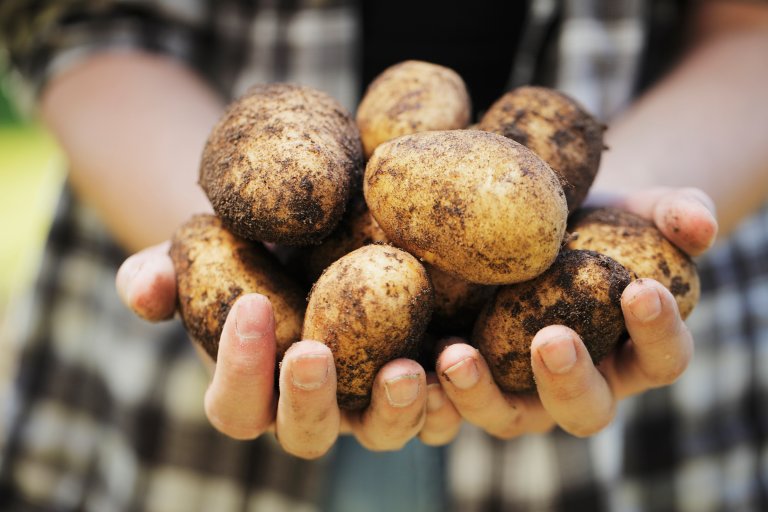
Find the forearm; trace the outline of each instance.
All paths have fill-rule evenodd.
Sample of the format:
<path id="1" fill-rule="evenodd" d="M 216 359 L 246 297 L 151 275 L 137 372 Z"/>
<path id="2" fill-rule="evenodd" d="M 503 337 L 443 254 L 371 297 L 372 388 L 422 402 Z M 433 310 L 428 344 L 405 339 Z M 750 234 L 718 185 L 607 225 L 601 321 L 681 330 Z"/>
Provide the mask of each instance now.
<path id="1" fill-rule="evenodd" d="M 612 123 L 606 134 L 608 147 L 595 186 L 596 190 L 625 191 L 656 185 L 699 187 L 711 196 L 717 206 L 721 233 L 729 232 L 740 219 L 766 199 L 768 187 L 768 79 L 768 29 L 757 29 L 721 34 L 696 48 L 675 71 L 636 103 L 627 113 Z"/>
<path id="2" fill-rule="evenodd" d="M 77 193 L 97 209 L 118 241 L 128 250 L 134 251 L 168 238 L 176 227 L 192 213 L 210 210 L 210 205 L 197 184 L 198 165 L 205 139 L 222 111 L 222 102 L 202 81 L 189 70 L 167 58 L 139 53 L 108 53 L 90 58 L 70 71 L 55 78 L 44 90 L 41 107 L 44 121 L 57 138 L 69 161 L 71 181 Z"/>

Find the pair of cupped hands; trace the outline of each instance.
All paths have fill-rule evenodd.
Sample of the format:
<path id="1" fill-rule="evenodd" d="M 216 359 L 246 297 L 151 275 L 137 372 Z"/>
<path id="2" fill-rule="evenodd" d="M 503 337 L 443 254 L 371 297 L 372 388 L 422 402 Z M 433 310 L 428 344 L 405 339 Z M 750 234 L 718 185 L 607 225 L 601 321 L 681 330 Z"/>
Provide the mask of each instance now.
<path id="1" fill-rule="evenodd" d="M 212 374 L 204 399 L 205 414 L 214 427 L 235 439 L 253 439 L 270 430 L 288 453 L 305 458 L 316 458 L 327 452 L 341 433 L 352 433 L 368 450 L 397 450 L 415 436 L 430 445 L 446 444 L 456 436 L 464 420 L 499 438 L 508 439 L 527 433 L 545 432 L 557 426 L 578 437 L 597 433 L 611 423 L 619 400 L 652 388 L 669 385 L 683 373 L 693 355 L 693 340 L 668 289 L 651 279 L 637 279 L 622 292 L 621 305 L 630 339 L 595 367 L 579 336 L 566 326 L 552 325 L 540 330 L 532 340 L 531 358 L 538 394 L 506 394 L 497 387 L 481 354 L 461 338 L 448 338 L 439 342 L 435 373 L 427 372 L 414 360 L 400 359 L 389 362 L 376 374 L 370 406 L 361 411 L 339 411 L 336 399 L 336 373 L 331 350 L 318 340 L 302 340 L 290 346 L 279 367 L 279 391 L 274 389 L 276 365 L 273 310 L 267 297 L 257 294 L 242 295 L 232 308 L 223 327 L 216 363 L 198 347 L 198 353 Z M 702 254 L 713 244 L 718 228 L 711 199 L 697 189 L 655 188 L 613 199 L 608 202 L 652 220 L 670 241 L 693 257 Z M 176 304 L 175 274 L 166 242 L 132 255 L 120 266 L 115 283 L 122 300 L 137 315 L 152 322 L 172 318 Z"/>

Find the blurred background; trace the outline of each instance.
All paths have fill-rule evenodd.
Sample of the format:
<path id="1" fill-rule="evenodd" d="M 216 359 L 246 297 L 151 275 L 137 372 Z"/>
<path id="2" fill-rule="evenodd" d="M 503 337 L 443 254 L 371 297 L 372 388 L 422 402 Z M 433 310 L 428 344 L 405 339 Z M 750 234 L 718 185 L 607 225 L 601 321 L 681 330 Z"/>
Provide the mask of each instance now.
<path id="1" fill-rule="evenodd" d="M 56 202 L 64 168 L 62 159 L 53 140 L 34 119 L 34 113 L 24 107 L 19 93 L 21 89 L 19 81 L 8 72 L 4 55 L 0 52 L 0 377 L 4 383 L 13 364 L 14 326 L 23 317 L 25 292 L 31 285 L 38 263 L 40 253 Z"/>

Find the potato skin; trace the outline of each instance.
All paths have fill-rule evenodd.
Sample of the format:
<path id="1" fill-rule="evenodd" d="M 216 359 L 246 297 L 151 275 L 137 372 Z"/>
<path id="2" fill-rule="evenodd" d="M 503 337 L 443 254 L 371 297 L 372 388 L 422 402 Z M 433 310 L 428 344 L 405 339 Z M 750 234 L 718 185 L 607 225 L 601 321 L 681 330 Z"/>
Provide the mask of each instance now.
<path id="1" fill-rule="evenodd" d="M 544 87 L 525 86 L 510 91 L 497 100 L 484 115 L 478 124 L 478 128 L 506 136 L 528 147 L 549 164 L 559 177 L 567 198 L 569 212 L 573 212 L 582 204 L 597 173 L 604 145 L 603 140 L 604 127 L 576 101 L 563 93 Z"/>
<path id="2" fill-rule="evenodd" d="M 564 193 L 553 171 L 534 153 L 518 143 L 497 134 L 473 130 L 453 130 L 416 133 L 392 140 L 379 146 L 367 164 L 364 182 L 364 194 L 371 213 L 394 245 L 402 248 L 444 271 L 478 284 L 507 284 L 531 279 L 545 270 L 555 259 L 564 236 L 567 213 Z"/>
<path id="3" fill-rule="evenodd" d="M 464 81 L 454 70 L 443 66 L 421 61 L 409 60 L 389 67 L 371 82 L 358 107 L 356 118 L 361 135 L 366 157 L 370 157 L 376 147 L 382 143 L 402 135 L 431 130 L 444 130 L 465 128 L 469 123 L 471 112 L 471 102 Z"/>
<path id="4" fill-rule="evenodd" d="M 204 149 L 200 171 L 200 184 L 208 196 L 215 211 L 229 229 L 244 238 L 297 246 L 317 243 L 331 232 L 341 217 L 352 190 L 359 184 L 364 162 L 358 130 L 352 117 L 338 102 L 325 93 L 306 87 L 289 84 L 271 84 L 252 87 L 246 94 L 231 104 L 211 133 Z"/>
<path id="5" fill-rule="evenodd" d="M 337 397 L 340 408 L 351 410 L 361 409 L 368 405 L 375 376 L 383 364 L 400 357 L 415 357 L 432 311 L 432 289 L 425 269 L 414 257 L 403 251 L 387 245 L 367 245 L 346 255 L 327 268 L 312 288 L 306 313 L 302 339 L 315 340 L 325 343 L 333 352 L 337 374 Z"/>
<path id="6" fill-rule="evenodd" d="M 700 297 L 700 282 L 695 264 L 690 257 L 668 241 L 652 222 L 629 212 L 614 208 L 601 208 L 597 209 L 584 209 L 574 214 L 569 226 L 574 235 L 567 245 L 568 249 L 589 249 L 609 256 L 619 262 L 639 277 L 651 278 L 661 283 L 671 291 L 677 302 L 682 318 L 685 319 L 692 312 Z"/>
<path id="7" fill-rule="evenodd" d="M 243 294 L 257 292 L 269 298 L 274 310 L 278 361 L 293 342 L 298 341 L 301 333 L 305 303 L 305 294 L 284 272 L 279 263 L 263 245 L 245 240 L 233 234 L 223 226 L 221 220 L 212 215 L 202 214 L 194 216 L 176 230 L 173 236 L 169 253 L 173 262 L 177 278 L 178 308 L 183 322 L 189 334 L 216 360 L 219 341 L 227 315 L 235 301 Z"/>
<path id="8" fill-rule="evenodd" d="M 590 251 L 563 251 L 547 271 L 535 279 L 513 285 L 499 287 L 495 295 L 481 313 L 475 326 L 472 340 L 488 363 L 496 383 L 506 392 L 535 392 L 536 388 L 532 370 L 530 345 L 536 332 L 549 325 L 565 325 L 579 333 L 595 364 L 610 353 L 623 336 L 625 329 L 620 301 L 622 292 L 631 280 L 631 275 L 623 266 L 606 256 Z"/>

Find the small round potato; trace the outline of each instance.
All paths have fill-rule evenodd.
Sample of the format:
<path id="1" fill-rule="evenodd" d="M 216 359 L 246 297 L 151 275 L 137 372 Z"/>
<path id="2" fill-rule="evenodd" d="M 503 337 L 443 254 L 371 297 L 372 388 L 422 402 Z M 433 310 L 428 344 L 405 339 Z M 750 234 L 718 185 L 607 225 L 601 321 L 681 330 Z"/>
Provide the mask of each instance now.
<path id="1" fill-rule="evenodd" d="M 597 173 L 603 148 L 603 126 L 571 97 L 549 88 L 527 86 L 512 90 L 497 100 L 482 117 L 478 128 L 506 136 L 530 148 L 552 167 L 559 177 L 567 198 L 569 212 L 573 212 L 584 200 Z"/>
<path id="2" fill-rule="evenodd" d="M 442 271 L 430 264 L 424 264 L 432 283 L 434 294 L 434 307 L 430 328 L 436 333 L 462 334 L 471 328 L 482 306 L 492 293 L 494 287 L 472 283 Z M 388 244 L 390 241 L 373 217 L 361 197 L 359 201 L 353 201 L 336 230 L 319 245 L 307 248 L 304 252 L 304 264 L 309 280 L 314 282 L 324 269 L 341 257 L 356 249 L 372 243 Z"/>
<path id="3" fill-rule="evenodd" d="M 314 285 L 309 297 L 302 338 L 324 342 L 333 352 L 337 373 L 337 397 L 340 408 L 351 410 L 365 408 L 369 402 L 375 376 L 384 364 L 399 357 L 415 357 L 432 311 L 432 289 L 425 269 L 414 257 L 403 251 L 387 245 L 367 245 L 346 255 L 329 266 Z"/>
<path id="4" fill-rule="evenodd" d="M 620 301 L 623 290 L 631 281 L 630 273 L 620 264 L 608 257 L 591 251 L 562 251 L 552 266 L 543 274 L 533 280 L 499 288 L 478 319 L 473 334 L 473 341 L 487 361 L 497 384 L 506 392 L 534 392 L 536 388 L 531 367 L 531 343 L 538 330 L 550 325 L 565 325 L 579 334 L 595 363 L 611 352 L 623 336 L 625 329 Z"/>
<path id="5" fill-rule="evenodd" d="M 569 229 L 574 235 L 566 246 L 570 249 L 588 249 L 610 256 L 641 278 L 651 278 L 661 283 L 671 291 L 675 298 L 683 319 L 687 318 L 698 302 L 700 294 L 700 282 L 695 263 L 684 253 L 667 240 L 652 222 L 629 212 L 613 208 L 583 209 L 574 214 Z"/>
<path id="6" fill-rule="evenodd" d="M 231 105 L 211 133 L 204 150 L 200 171 L 200 184 L 208 196 L 216 213 L 233 232 L 245 238 L 296 246 L 317 243 L 331 232 L 341 217 L 352 190 L 359 185 L 364 162 L 358 130 L 352 117 L 338 102 L 326 94 L 307 87 L 288 84 L 256 85 Z"/>
<path id="7" fill-rule="evenodd" d="M 433 265 L 425 264 L 426 268 L 430 277 L 434 292 L 434 310 L 428 330 L 434 334 L 466 336 L 470 332 L 482 308 L 494 293 L 495 287 L 487 285 L 472 283 L 443 271 Z"/>
<path id="8" fill-rule="evenodd" d="M 370 156 L 378 145 L 399 136 L 429 130 L 443 130 L 464 128 L 468 125 L 471 113 L 471 102 L 463 80 L 455 71 L 443 66 L 426 62 L 410 60 L 390 67 L 380 74 L 369 86 L 359 105 L 356 117 L 361 134 L 366 157 Z"/>
<path id="9" fill-rule="evenodd" d="M 567 216 L 565 195 L 553 171 L 534 153 L 516 142 L 496 134 L 474 130 L 427 131 L 401 137 L 380 145 L 367 164 L 364 182 L 364 194 L 371 213 L 394 245 L 402 248 L 446 272 L 477 284 L 506 284 L 528 280 L 540 274 L 554 261 L 563 240 Z"/>
<path id="10" fill-rule="evenodd" d="M 279 263 L 263 245 L 240 238 L 226 229 L 218 217 L 202 214 L 193 217 L 177 229 L 172 239 L 170 254 L 176 271 L 178 305 L 181 318 L 188 332 L 215 361 L 217 357 L 218 346 L 225 320 L 232 306 L 241 295 L 248 293 L 259 293 L 268 297 L 274 310 L 278 361 L 290 345 L 300 338 L 305 304 L 305 294 L 285 273 Z"/>

